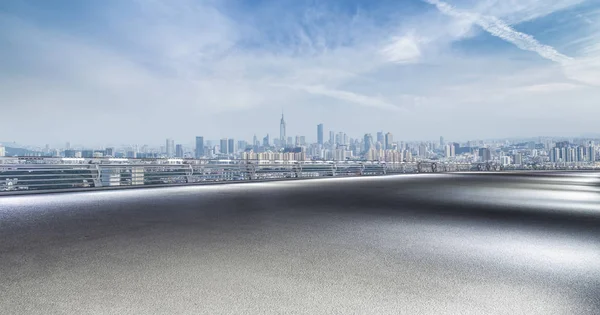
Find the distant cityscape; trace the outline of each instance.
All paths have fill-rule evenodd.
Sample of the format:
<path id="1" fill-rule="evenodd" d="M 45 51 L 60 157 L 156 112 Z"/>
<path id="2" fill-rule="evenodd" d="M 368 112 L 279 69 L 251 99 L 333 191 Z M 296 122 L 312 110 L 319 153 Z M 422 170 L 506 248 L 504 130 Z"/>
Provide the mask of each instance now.
<path id="1" fill-rule="evenodd" d="M 279 123 L 279 134 L 276 138 L 268 134 L 258 138 L 255 134 L 251 141 L 228 138 L 217 140 L 207 140 L 201 135 L 195 137 L 195 146 L 185 146 L 172 139 L 165 139 L 165 146 L 155 147 L 134 145 L 119 147 L 96 148 L 74 147 L 68 142 L 61 148 L 54 148 L 47 144 L 44 148 L 22 147 L 11 147 L 9 143 L 0 144 L 0 157 L 29 157 L 75 159 L 165 159 L 291 161 L 378 161 L 390 163 L 433 161 L 464 163 L 491 162 L 501 165 L 586 165 L 595 164 L 598 159 L 599 139 L 583 138 L 565 140 L 543 137 L 518 141 L 497 140 L 491 141 L 475 140 L 463 142 L 446 141 L 442 135 L 438 141 L 405 142 L 396 140 L 391 132 L 366 133 L 362 138 L 351 138 L 344 132 L 327 131 L 322 123 L 316 126 L 316 142 L 308 143 L 304 135 L 288 136 L 286 119 L 282 113 Z"/>

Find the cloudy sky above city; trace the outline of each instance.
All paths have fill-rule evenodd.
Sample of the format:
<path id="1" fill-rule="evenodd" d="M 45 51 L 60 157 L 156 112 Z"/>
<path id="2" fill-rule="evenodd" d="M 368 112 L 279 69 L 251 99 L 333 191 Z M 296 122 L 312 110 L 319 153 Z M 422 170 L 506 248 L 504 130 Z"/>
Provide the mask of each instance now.
<path id="1" fill-rule="evenodd" d="M 398 0 L 364 1 L 352 0 L 322 1 L 286 0 L 199 0 L 0 1 L 0 101 L 3 130 L 0 140 L 34 144 L 71 142 L 85 144 L 161 144 L 166 137 L 189 144 L 197 134 L 211 140 L 226 137 L 250 140 L 253 136 L 278 135 L 281 111 L 285 112 L 289 135 L 303 135 L 315 142 L 317 123 L 324 123 L 326 130 L 343 131 L 354 137 L 379 131 L 392 132 L 398 140 L 433 139 L 442 135 L 451 140 L 547 135 L 553 136 L 597 133 L 600 114 L 600 3 L 596 0 Z"/>

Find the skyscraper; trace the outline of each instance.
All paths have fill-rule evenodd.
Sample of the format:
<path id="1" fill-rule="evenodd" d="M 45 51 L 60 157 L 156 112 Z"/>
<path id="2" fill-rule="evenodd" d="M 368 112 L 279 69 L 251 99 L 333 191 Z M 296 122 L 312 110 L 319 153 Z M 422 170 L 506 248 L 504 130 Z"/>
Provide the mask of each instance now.
<path id="1" fill-rule="evenodd" d="M 317 127 L 317 140 L 318 144 L 323 145 L 324 141 L 323 143 L 323 124 L 319 124 Z"/>
<path id="2" fill-rule="evenodd" d="M 445 145 L 444 137 L 442 136 L 440 136 L 440 144 L 439 142 L 440 147 L 444 147 Z"/>
<path id="3" fill-rule="evenodd" d="M 167 139 L 166 141 L 166 145 L 165 149 L 167 157 L 173 157 L 175 153 L 175 147 L 174 140 L 170 139 Z"/>
<path id="4" fill-rule="evenodd" d="M 489 148 L 480 148 L 479 151 L 479 156 L 480 156 L 482 161 L 484 162 L 492 160 L 491 159 L 491 152 Z"/>
<path id="5" fill-rule="evenodd" d="M 183 146 L 181 144 L 177 144 L 175 150 L 175 157 L 179 158 L 183 158 L 184 154 Z"/>
<path id="6" fill-rule="evenodd" d="M 384 134 L 382 130 L 381 132 L 377 132 L 377 142 L 379 142 L 383 144 L 385 142 L 384 138 Z"/>
<path id="7" fill-rule="evenodd" d="M 364 152 L 366 152 L 370 150 L 373 146 L 373 142 L 372 135 L 370 134 L 365 134 L 364 137 Z"/>
<path id="8" fill-rule="evenodd" d="M 220 140 L 220 153 L 223 154 L 228 154 L 228 139 L 226 138 L 224 138 Z"/>
<path id="9" fill-rule="evenodd" d="M 105 151 L 105 156 L 112 157 L 114 157 L 114 148 L 106 148 Z"/>
<path id="10" fill-rule="evenodd" d="M 593 145 L 591 145 L 587 147 L 587 158 L 589 162 L 595 162 L 596 160 L 595 150 Z"/>
<path id="11" fill-rule="evenodd" d="M 281 146 L 285 146 L 286 140 L 286 121 L 285 123 L 283 112 L 281 117 L 280 124 L 280 144 Z"/>
<path id="12" fill-rule="evenodd" d="M 234 139 L 228 139 L 228 153 L 231 154 L 235 154 L 236 150 L 235 149 L 235 143 Z"/>
<path id="13" fill-rule="evenodd" d="M 197 136 L 196 138 L 196 142 L 195 155 L 196 159 L 199 159 L 205 155 L 204 148 L 204 140 L 202 136 Z"/>
<path id="14" fill-rule="evenodd" d="M 263 146 L 265 147 L 269 147 L 270 145 L 270 141 L 269 134 L 267 134 L 263 139 Z"/>
<path id="15" fill-rule="evenodd" d="M 385 149 L 390 150 L 392 149 L 393 140 L 393 136 L 389 131 L 385 136 Z"/>
<path id="16" fill-rule="evenodd" d="M 335 135 L 334 131 L 330 131 L 329 134 L 329 139 L 330 145 L 334 145 L 335 143 Z"/>

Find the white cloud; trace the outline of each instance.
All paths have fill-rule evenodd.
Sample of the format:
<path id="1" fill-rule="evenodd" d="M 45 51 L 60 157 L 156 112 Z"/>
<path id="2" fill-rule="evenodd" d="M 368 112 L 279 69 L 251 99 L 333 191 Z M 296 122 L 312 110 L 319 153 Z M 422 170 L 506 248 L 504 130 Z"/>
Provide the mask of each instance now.
<path id="1" fill-rule="evenodd" d="M 358 94 L 353 92 L 333 89 L 330 89 L 323 86 L 310 86 L 288 85 L 275 85 L 278 86 L 287 87 L 293 89 L 301 90 L 312 94 L 325 96 L 369 107 L 394 111 L 399 111 L 403 109 L 401 106 L 395 105 L 385 100 L 378 97 L 369 96 Z"/>
<path id="2" fill-rule="evenodd" d="M 516 31 L 507 24 L 495 17 L 480 15 L 475 13 L 460 11 L 447 3 L 437 0 L 424 0 L 435 6 L 443 13 L 447 15 L 479 25 L 486 31 L 495 36 L 507 41 L 524 50 L 535 52 L 544 58 L 557 62 L 565 62 L 573 59 L 560 53 L 550 46 L 542 44 L 530 35 Z"/>
<path id="3" fill-rule="evenodd" d="M 533 36 L 517 31 L 501 20 L 493 16 L 488 16 L 459 10 L 447 3 L 437 0 L 424 0 L 427 2 L 436 6 L 439 11 L 447 15 L 476 24 L 492 35 L 511 43 L 520 49 L 534 52 L 544 58 L 558 63 L 562 65 L 567 76 L 575 80 L 591 85 L 600 86 L 600 63 L 598 58 L 575 59 L 558 52 L 554 47 L 540 43 Z M 545 10 L 541 15 L 548 14 Z"/>
<path id="4" fill-rule="evenodd" d="M 537 84 L 523 87 L 518 89 L 521 91 L 540 93 L 556 92 L 565 91 L 571 91 L 583 88 L 583 86 L 577 84 L 565 83 L 549 83 L 547 84 Z"/>
<path id="5" fill-rule="evenodd" d="M 590 84 L 599 80 L 592 67 L 599 65 L 593 56 L 577 56 L 573 60 L 530 36 L 516 31 L 506 23 L 490 15 L 495 11 L 508 21 L 535 15 L 530 8 L 527 14 L 510 13 L 507 8 L 498 9 L 500 1 L 474 12 L 447 6 L 436 0 L 429 1 L 440 6 L 445 16 L 434 10 L 400 18 L 394 23 L 384 25 L 374 16 L 359 14 L 346 18 L 315 8 L 298 22 L 286 15 L 271 30 L 277 34 L 267 34 L 255 25 L 263 16 L 249 20 L 232 18 L 212 2 L 174 1 L 139 1 L 143 12 L 130 17 L 130 12 L 115 9 L 107 19 L 115 31 L 116 41 L 127 46 L 117 45 L 108 40 L 0 16 L 0 39 L 3 49 L 0 53 L 8 70 L 0 73 L 0 106 L 7 119 L 4 125 L 10 137 L 27 142 L 34 142 L 41 135 L 62 141 L 103 143 L 118 137 L 119 141 L 161 143 L 163 138 L 192 139 L 196 134 L 215 139 L 222 137 L 247 138 L 252 134 L 277 133 L 279 112 L 284 107 L 291 132 L 311 137 L 318 122 L 355 136 L 381 129 L 388 130 L 403 139 L 426 138 L 443 134 L 448 137 L 500 136 L 505 130 L 490 128 L 490 123 L 480 119 L 481 114 L 508 107 L 525 117 L 539 117 L 540 104 L 551 107 L 578 97 L 594 100 L 599 96 L 590 88 L 578 88 L 559 70 L 564 68 L 568 76 Z M 559 63 L 551 65 L 526 62 L 504 55 L 479 53 L 468 55 L 452 48 L 452 42 L 477 35 L 479 27 L 521 48 Z M 17 133 L 25 116 L 35 132 Z M 592 119 L 564 109 L 563 119 Z M 536 133 L 533 123 L 518 129 L 525 134 Z M 593 38 L 584 43 L 592 55 Z"/>
<path id="6" fill-rule="evenodd" d="M 410 63 L 418 61 L 418 60 L 421 55 L 420 44 L 421 40 L 420 40 L 414 35 L 410 33 L 404 36 L 392 38 L 391 43 L 384 47 L 381 52 L 385 57 L 388 61 L 396 63 Z"/>

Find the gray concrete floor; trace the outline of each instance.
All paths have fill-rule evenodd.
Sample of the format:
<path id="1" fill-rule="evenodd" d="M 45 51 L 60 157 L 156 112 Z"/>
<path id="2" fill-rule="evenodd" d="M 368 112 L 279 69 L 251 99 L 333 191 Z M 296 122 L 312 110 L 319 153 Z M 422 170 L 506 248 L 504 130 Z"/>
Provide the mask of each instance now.
<path id="1" fill-rule="evenodd" d="M 239 184 L 0 197 L 0 313 L 5 314 L 600 314 L 600 195 L 599 174 L 574 176 L 566 174 L 524 175 L 413 175 L 367 178 L 311 180 L 252 184 Z"/>

